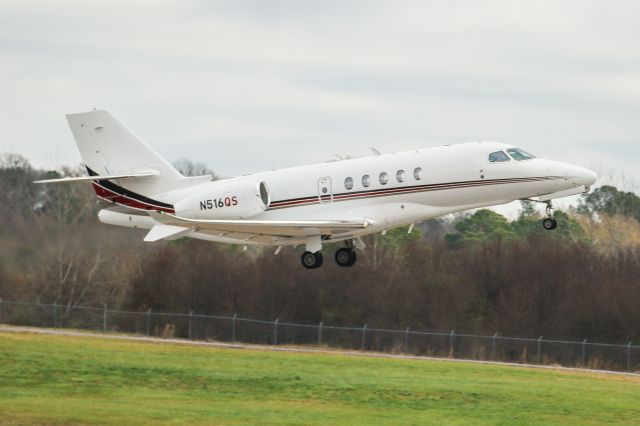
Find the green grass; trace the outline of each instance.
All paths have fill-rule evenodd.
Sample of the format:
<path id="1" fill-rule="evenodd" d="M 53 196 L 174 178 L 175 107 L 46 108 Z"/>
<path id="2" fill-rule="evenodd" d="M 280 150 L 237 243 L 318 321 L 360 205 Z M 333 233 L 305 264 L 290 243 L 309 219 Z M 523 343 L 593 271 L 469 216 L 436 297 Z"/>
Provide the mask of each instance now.
<path id="1" fill-rule="evenodd" d="M 0 424 L 356 424 L 435 424 L 439 425 L 494 424 L 637 424 L 640 420 L 640 377 L 579 373 L 437 361 L 383 359 L 330 354 L 326 355 L 212 348 L 92 338 L 0 333 Z"/>

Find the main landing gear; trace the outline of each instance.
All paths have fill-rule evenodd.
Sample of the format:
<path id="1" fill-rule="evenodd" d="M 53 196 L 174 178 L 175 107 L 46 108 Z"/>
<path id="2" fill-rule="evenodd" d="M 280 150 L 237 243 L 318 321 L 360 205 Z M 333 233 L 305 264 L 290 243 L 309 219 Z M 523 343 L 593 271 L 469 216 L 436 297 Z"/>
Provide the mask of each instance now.
<path id="1" fill-rule="evenodd" d="M 335 254 L 335 260 L 338 265 L 342 267 L 349 267 L 354 265 L 357 259 L 357 257 L 355 249 L 351 247 L 344 247 L 337 250 Z M 315 269 L 320 267 L 323 262 L 323 254 L 319 251 L 314 253 L 306 250 L 301 257 L 301 262 L 304 267 L 308 269 Z"/>
<path id="2" fill-rule="evenodd" d="M 355 264 L 357 258 L 356 253 L 354 249 L 350 247 L 344 247 L 337 250 L 335 254 L 335 260 L 338 265 L 342 267 L 349 267 Z"/>
<path id="3" fill-rule="evenodd" d="M 321 252 L 319 251 L 315 253 L 309 251 L 305 251 L 301 257 L 301 261 L 303 266 L 308 269 L 314 269 L 318 268 L 322 265 L 323 261 L 323 257 Z"/>
<path id="4" fill-rule="evenodd" d="M 542 222 L 543 228 L 546 230 L 553 230 L 557 228 L 557 222 L 555 218 L 553 218 L 553 213 L 552 215 L 553 207 L 550 200 L 547 202 L 546 211 L 547 216 Z"/>

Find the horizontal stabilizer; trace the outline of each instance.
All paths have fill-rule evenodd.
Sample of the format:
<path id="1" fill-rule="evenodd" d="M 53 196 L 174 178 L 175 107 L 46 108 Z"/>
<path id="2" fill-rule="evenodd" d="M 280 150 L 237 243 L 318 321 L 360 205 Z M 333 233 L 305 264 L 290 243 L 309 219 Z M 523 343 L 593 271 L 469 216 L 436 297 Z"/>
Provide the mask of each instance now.
<path id="1" fill-rule="evenodd" d="M 144 241 L 149 242 L 153 242 L 158 241 L 162 239 L 174 239 L 193 231 L 191 229 L 179 226 L 161 224 L 153 226 L 147 235 L 145 236 Z"/>
<path id="2" fill-rule="evenodd" d="M 34 181 L 34 183 L 58 183 L 75 182 L 90 181 L 101 180 L 124 179 L 130 179 L 150 177 L 157 176 L 159 172 L 144 172 L 142 173 L 118 174 L 112 175 L 72 177 L 68 177 L 52 179 Z"/>

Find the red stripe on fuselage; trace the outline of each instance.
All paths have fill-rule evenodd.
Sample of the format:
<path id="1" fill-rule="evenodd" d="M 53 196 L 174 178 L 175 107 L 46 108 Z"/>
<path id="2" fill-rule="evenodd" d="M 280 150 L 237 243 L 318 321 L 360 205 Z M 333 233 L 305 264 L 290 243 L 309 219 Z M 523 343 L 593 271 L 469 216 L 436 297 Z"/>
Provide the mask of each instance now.
<path id="1" fill-rule="evenodd" d="M 470 181 L 445 183 L 429 184 L 412 186 L 408 187 L 392 188 L 384 190 L 373 190 L 354 193 L 345 193 L 337 194 L 333 196 L 334 201 L 342 201 L 354 199 L 369 198 L 419 192 L 427 192 L 451 189 L 458 189 L 514 183 L 523 183 L 557 179 L 558 177 L 549 176 L 549 177 L 514 178 L 490 180 Z M 312 197 L 299 198 L 274 202 L 270 204 L 270 209 L 275 209 L 319 203 L 318 196 L 310 196 Z"/>

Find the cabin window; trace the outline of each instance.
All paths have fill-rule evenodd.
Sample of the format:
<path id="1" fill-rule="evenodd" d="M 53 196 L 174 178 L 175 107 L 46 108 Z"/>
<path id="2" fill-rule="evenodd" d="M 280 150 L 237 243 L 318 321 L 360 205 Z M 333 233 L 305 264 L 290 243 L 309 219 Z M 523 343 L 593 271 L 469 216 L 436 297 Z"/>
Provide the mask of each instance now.
<path id="1" fill-rule="evenodd" d="M 421 167 L 417 167 L 416 169 L 415 167 L 413 174 L 415 179 L 417 180 L 421 180 L 423 175 L 423 172 Z"/>
<path id="2" fill-rule="evenodd" d="M 489 162 L 497 163 L 502 162 L 509 162 L 510 158 L 502 151 L 498 151 L 489 154 Z"/>
<path id="3" fill-rule="evenodd" d="M 364 175 L 362 178 L 362 185 L 365 187 L 369 187 L 371 183 L 371 180 L 370 175 Z"/>
<path id="4" fill-rule="evenodd" d="M 388 182 L 388 174 L 385 172 L 381 172 L 379 176 L 379 181 L 381 185 L 386 185 Z"/>
<path id="5" fill-rule="evenodd" d="M 529 160 L 535 158 L 535 156 L 519 148 L 514 148 L 510 149 L 507 149 L 507 151 L 511 156 L 514 160 L 519 161 Z"/>
<path id="6" fill-rule="evenodd" d="M 398 170 L 396 174 L 396 178 L 398 182 L 404 182 L 405 176 L 405 171 L 403 170 Z"/>
<path id="7" fill-rule="evenodd" d="M 344 182 L 345 187 L 347 190 L 351 190 L 353 187 L 354 183 L 352 177 L 347 177 Z"/>

